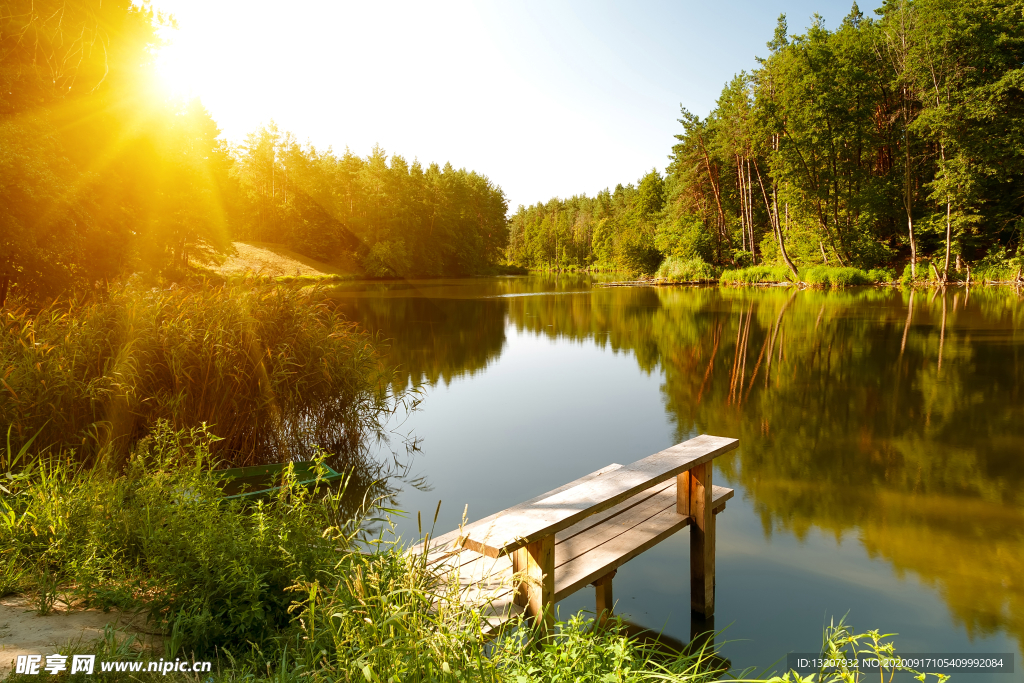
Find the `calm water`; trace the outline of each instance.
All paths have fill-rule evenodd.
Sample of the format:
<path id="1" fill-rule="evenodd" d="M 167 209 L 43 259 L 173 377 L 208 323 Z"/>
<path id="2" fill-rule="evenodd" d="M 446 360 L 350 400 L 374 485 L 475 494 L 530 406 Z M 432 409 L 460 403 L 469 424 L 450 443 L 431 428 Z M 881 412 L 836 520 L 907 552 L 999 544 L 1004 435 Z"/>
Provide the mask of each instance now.
<path id="1" fill-rule="evenodd" d="M 915 293 L 874 289 L 837 293 L 778 289 L 592 288 L 590 279 L 534 277 L 347 285 L 336 294 L 347 315 L 392 339 L 391 354 L 403 366 L 399 384 L 423 386 L 423 402 L 400 428 L 423 440 L 411 468 L 431 489 L 404 486 L 397 503 L 412 514 L 397 523 L 402 536 L 415 538 L 417 509 L 428 525 L 439 501 L 438 533 L 456 527 L 467 505 L 470 522 L 614 462 L 626 464 L 701 433 L 740 438 L 739 450 L 716 460 L 716 480 L 737 490 L 718 522 L 716 628 L 727 627 L 723 652 L 737 666 L 767 667 L 792 651 L 817 651 L 823 625 L 846 614 L 855 629 L 900 633 L 895 642 L 903 652 L 1015 652 L 1017 674 L 955 676 L 954 681 L 1024 681 L 1024 306 L 1018 293 L 1007 289 Z M 684 531 L 622 567 L 615 580 L 617 611 L 643 626 L 689 640 L 688 535 Z M 561 616 L 594 606 L 591 588 L 560 603 Z"/>

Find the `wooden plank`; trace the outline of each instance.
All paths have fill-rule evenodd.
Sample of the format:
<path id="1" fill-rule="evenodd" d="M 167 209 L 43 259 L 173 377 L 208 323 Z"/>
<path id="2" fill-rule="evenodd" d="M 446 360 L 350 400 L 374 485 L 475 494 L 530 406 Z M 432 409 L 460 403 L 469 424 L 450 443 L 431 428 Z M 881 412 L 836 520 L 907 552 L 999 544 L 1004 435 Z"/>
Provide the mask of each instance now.
<path id="1" fill-rule="evenodd" d="M 610 508 L 640 492 L 692 468 L 710 461 L 715 457 L 739 446 L 736 439 L 701 435 L 598 478 L 578 485 L 519 509 L 511 509 L 488 524 L 477 526 L 468 531 L 467 547 L 491 556 L 512 552 L 530 543 L 569 527 L 584 518 Z"/>
<path id="2" fill-rule="evenodd" d="M 629 532 L 632 528 L 641 524 L 665 510 L 671 508 L 675 500 L 675 486 L 674 481 L 666 490 L 638 505 L 606 524 L 596 527 L 565 541 L 559 541 L 556 535 L 556 568 L 574 560 L 613 538 Z M 733 489 L 715 486 L 712 505 L 714 514 L 718 514 L 725 507 L 725 503 L 733 494 Z"/>
<path id="3" fill-rule="evenodd" d="M 674 483 L 670 481 L 661 483 L 634 496 L 605 511 L 587 517 L 568 528 L 556 533 L 556 543 L 563 543 L 578 534 L 583 533 L 610 520 L 626 512 L 663 492 L 666 488 L 673 487 Z"/>
<path id="4" fill-rule="evenodd" d="M 573 529 L 565 530 L 566 537 L 556 535 L 555 562 L 557 567 L 573 560 L 614 537 L 620 535 L 670 506 L 675 496 L 675 483 L 671 482 L 659 492 L 656 499 L 645 492 L 635 498 L 642 500 L 610 523 L 588 529 L 585 533 L 570 533 Z M 428 565 L 428 569 L 433 573 L 439 582 L 451 580 L 448 575 L 458 571 L 458 583 L 467 587 L 475 582 L 490 582 L 511 581 L 512 562 L 510 557 L 490 558 L 465 547 L 449 553 Z M 713 508 L 716 514 L 725 507 L 725 502 L 734 495 L 733 489 L 714 485 Z"/>
<path id="5" fill-rule="evenodd" d="M 690 524 L 692 517 L 680 515 L 675 511 L 674 492 L 670 492 L 660 499 L 667 505 L 664 509 L 614 537 L 599 544 L 555 568 L 555 601 L 562 600 L 659 543 Z M 717 512 L 734 493 L 731 488 L 715 487 L 713 509 Z"/>
<path id="6" fill-rule="evenodd" d="M 546 498 L 557 494 L 610 472 L 623 468 L 620 464 L 614 463 L 573 481 L 507 509 L 495 513 L 475 522 L 468 524 L 461 529 L 456 529 L 429 540 L 431 550 L 444 548 L 448 546 L 455 547 L 461 534 L 485 525 L 512 511 L 529 506 Z M 419 543 L 406 551 L 412 554 L 422 554 L 423 543 Z"/>
<path id="7" fill-rule="evenodd" d="M 612 569 L 616 569 L 620 566 L 688 525 L 690 521 L 690 517 L 680 515 L 671 507 L 652 518 L 633 528 L 627 533 L 618 536 L 574 560 L 555 569 L 555 600 L 561 600 L 596 580 Z"/>
<path id="8" fill-rule="evenodd" d="M 646 521 L 672 505 L 676 495 L 670 486 L 616 517 L 571 538 L 556 544 L 556 568 L 583 555 L 604 543 L 627 532 L 634 527 Z"/>

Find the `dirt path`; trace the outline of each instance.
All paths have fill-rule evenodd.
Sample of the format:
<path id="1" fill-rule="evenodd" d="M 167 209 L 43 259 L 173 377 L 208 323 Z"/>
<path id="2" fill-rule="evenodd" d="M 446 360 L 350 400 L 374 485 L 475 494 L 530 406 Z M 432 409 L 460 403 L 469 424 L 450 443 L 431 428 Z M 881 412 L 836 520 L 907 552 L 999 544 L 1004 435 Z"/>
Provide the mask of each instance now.
<path id="1" fill-rule="evenodd" d="M 354 264 L 339 264 L 329 264 L 309 258 L 288 249 L 284 245 L 262 242 L 233 242 L 235 252 L 222 265 L 212 269 L 224 275 L 242 274 L 249 271 L 269 277 L 290 276 L 308 276 L 341 275 L 358 272 Z"/>
<path id="2" fill-rule="evenodd" d="M 139 631 L 133 625 L 129 615 L 116 610 L 105 612 L 99 609 L 73 609 L 69 611 L 58 606 L 48 616 L 39 616 L 28 598 L 21 596 L 9 596 L 0 600 L 0 679 L 12 670 L 17 656 L 36 654 L 40 655 L 55 654 L 59 648 L 77 641 L 84 645 L 103 638 L 105 625 L 110 624 L 122 634 L 133 633 L 139 642 L 151 646 L 158 645 L 160 639 Z"/>

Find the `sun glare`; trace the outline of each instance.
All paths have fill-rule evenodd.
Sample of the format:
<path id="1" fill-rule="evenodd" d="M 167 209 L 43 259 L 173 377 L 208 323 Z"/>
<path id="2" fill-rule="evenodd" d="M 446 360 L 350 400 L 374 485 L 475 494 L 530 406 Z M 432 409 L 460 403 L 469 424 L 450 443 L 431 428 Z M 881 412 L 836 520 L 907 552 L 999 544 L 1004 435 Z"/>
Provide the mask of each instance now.
<path id="1" fill-rule="evenodd" d="M 169 42 L 158 51 L 155 61 L 156 69 L 162 87 L 168 96 L 175 98 L 187 99 L 196 95 L 195 81 L 196 65 L 191 58 L 192 51 L 188 47 L 177 40 L 177 31 L 171 31 L 163 36 Z"/>

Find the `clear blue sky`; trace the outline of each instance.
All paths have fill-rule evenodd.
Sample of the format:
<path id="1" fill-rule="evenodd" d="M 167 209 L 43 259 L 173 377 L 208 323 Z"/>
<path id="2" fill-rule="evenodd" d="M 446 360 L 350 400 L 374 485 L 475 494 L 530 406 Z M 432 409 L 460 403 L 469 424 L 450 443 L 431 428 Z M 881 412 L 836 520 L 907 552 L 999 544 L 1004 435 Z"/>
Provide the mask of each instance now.
<path id="1" fill-rule="evenodd" d="M 484 173 L 505 190 L 511 208 L 559 196 L 587 193 L 633 181 L 652 168 L 665 169 L 681 105 L 703 116 L 710 111 L 724 84 L 736 73 L 756 67 L 755 56 L 764 56 L 779 13 L 787 13 L 790 33 L 803 33 L 815 11 L 834 29 L 851 8 L 849 0 L 602 2 L 534 1 L 452 3 L 230 2 L 207 0 L 154 0 L 154 8 L 174 14 L 180 28 L 164 33 L 173 42 L 159 58 L 169 83 L 201 97 L 231 142 L 271 119 L 303 141 L 365 156 L 375 144 L 410 161 L 450 163 Z M 870 17 L 880 1 L 860 5 Z"/>

